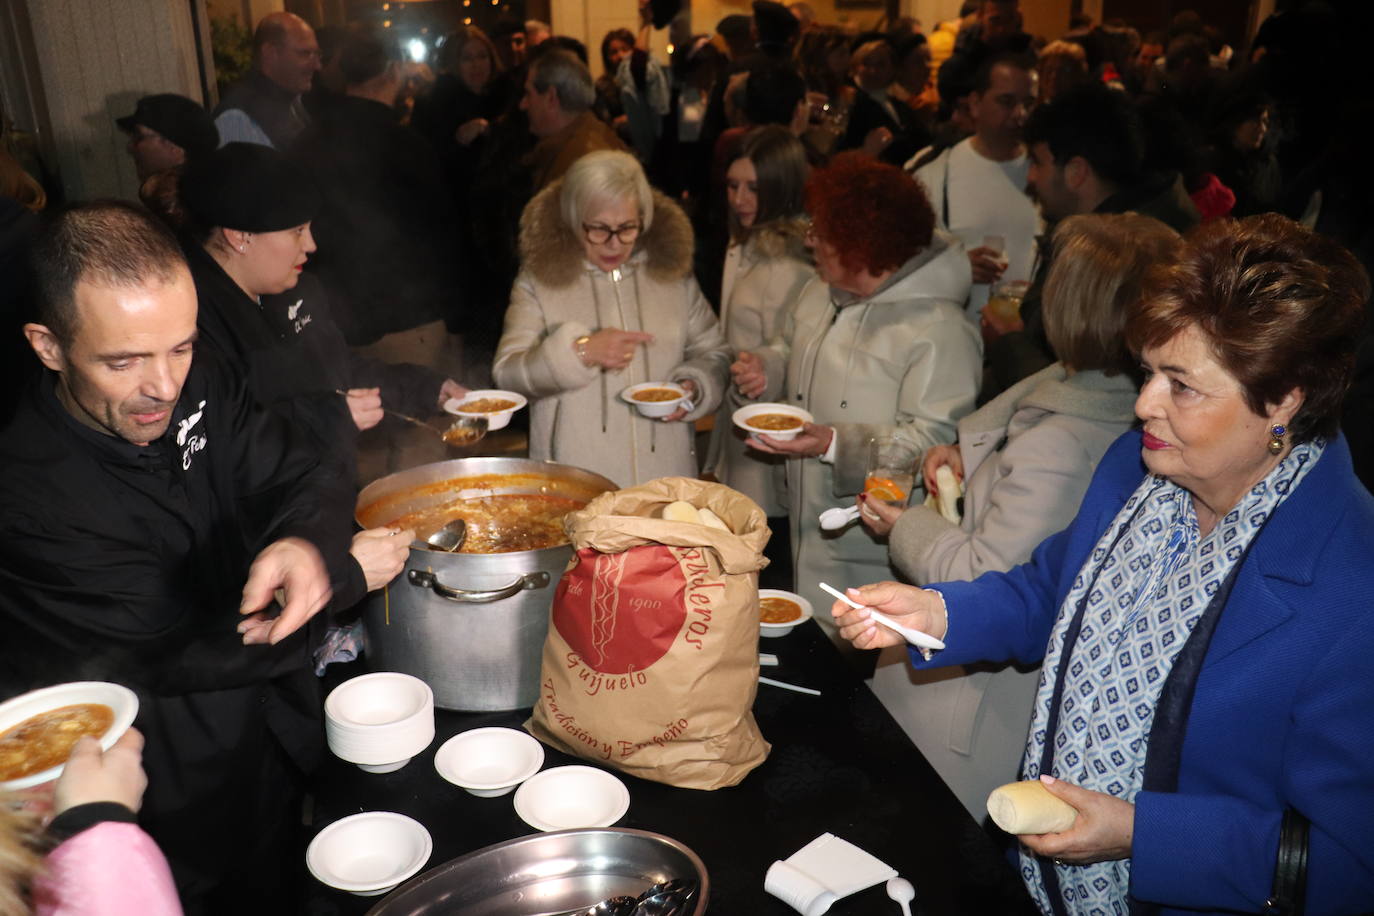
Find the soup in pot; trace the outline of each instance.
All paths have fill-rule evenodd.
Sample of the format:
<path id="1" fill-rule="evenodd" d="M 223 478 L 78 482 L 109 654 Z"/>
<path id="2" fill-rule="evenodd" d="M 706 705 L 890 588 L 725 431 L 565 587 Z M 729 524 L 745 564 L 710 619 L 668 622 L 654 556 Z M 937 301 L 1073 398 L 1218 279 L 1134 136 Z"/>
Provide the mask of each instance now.
<path id="1" fill-rule="evenodd" d="M 457 517 L 466 522 L 466 537 L 458 553 L 490 554 L 540 549 L 566 544 L 568 540 L 563 528 L 563 519 L 570 512 L 583 507 L 586 501 L 548 494 L 512 494 L 453 499 L 400 517 L 389 524 L 393 527 L 413 528 L 421 541 Z"/>

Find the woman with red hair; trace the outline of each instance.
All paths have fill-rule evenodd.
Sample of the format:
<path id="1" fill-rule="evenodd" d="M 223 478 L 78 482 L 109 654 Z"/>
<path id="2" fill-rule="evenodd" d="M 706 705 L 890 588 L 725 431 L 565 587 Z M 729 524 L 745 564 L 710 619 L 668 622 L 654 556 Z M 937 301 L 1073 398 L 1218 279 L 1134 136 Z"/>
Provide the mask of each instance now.
<path id="1" fill-rule="evenodd" d="M 887 546 L 858 525 L 837 533 L 820 531 L 816 517 L 827 507 L 850 505 L 863 488 L 870 439 L 894 435 L 919 451 L 954 439 L 956 421 L 974 408 L 981 372 L 981 346 L 978 329 L 964 317 L 961 306 L 972 282 L 967 258 L 956 238 L 936 229 L 933 211 L 919 183 L 901 170 L 858 153 L 844 153 L 811 176 L 805 192 L 812 223 L 811 245 L 819 276 L 804 287 L 783 320 L 781 335 L 765 347 L 740 354 L 732 369 L 735 386 L 744 398 L 782 401 L 807 409 L 815 418 L 796 439 L 784 442 L 760 433 L 747 441 L 758 451 L 787 456 L 787 484 L 797 591 L 821 608 L 830 602 L 816 586 L 820 580 L 839 586 L 870 575 L 888 577 Z"/>

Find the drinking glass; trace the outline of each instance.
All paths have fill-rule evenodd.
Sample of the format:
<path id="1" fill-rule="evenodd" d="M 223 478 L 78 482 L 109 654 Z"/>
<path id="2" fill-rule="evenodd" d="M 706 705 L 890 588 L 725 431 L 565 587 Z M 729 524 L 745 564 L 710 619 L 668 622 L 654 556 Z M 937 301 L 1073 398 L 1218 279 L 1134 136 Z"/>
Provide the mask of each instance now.
<path id="1" fill-rule="evenodd" d="M 921 451 L 907 440 L 893 436 L 879 436 L 870 440 L 868 462 L 864 485 L 864 491 L 869 498 L 878 499 L 895 506 L 906 506 L 915 481 L 915 468 Z"/>
<path id="2" fill-rule="evenodd" d="M 1006 244 L 1005 237 L 1000 235 L 985 235 L 982 240 L 982 247 L 986 248 L 996 253 L 998 259 L 1001 263 L 1004 271 L 1009 263 L 1006 253 Z"/>
<path id="3" fill-rule="evenodd" d="M 1028 287 L 1026 281 L 1005 281 L 994 284 L 989 298 L 984 308 L 994 317 L 1001 320 L 1004 324 L 1019 319 L 1020 308 Z"/>

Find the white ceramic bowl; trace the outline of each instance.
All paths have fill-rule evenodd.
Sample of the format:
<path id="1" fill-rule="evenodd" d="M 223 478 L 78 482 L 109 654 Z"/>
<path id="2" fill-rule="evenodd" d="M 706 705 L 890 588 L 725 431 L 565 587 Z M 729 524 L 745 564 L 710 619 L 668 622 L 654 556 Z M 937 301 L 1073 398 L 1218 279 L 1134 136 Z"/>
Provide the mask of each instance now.
<path id="1" fill-rule="evenodd" d="M 544 749 L 540 742 L 522 730 L 499 727 L 485 727 L 466 731 L 452 737 L 442 745 L 435 755 L 435 768 L 444 779 L 479 797 L 494 797 L 506 794 L 538 772 L 544 761 Z"/>
<path id="2" fill-rule="evenodd" d="M 635 408 L 643 416 L 653 418 L 664 417 L 674 412 L 688 396 L 686 389 L 676 383 L 668 382 L 646 382 L 627 387 L 620 393 L 620 397 Z M 668 389 L 678 393 L 678 398 L 665 401 L 641 401 L 634 399 L 634 393 L 655 388 Z"/>
<path id="3" fill-rule="evenodd" d="M 527 405 L 527 398 L 517 392 L 493 389 L 472 390 L 459 399 L 450 399 L 443 404 L 443 409 L 450 414 L 466 417 L 485 417 L 488 422 L 488 430 L 493 431 L 501 429 L 508 425 L 514 413 Z M 483 398 L 497 398 L 516 402 L 516 406 L 501 411 L 489 412 L 477 412 L 466 409 L 464 405 Z"/>
<path id="4" fill-rule="evenodd" d="M 629 793 L 623 782 L 608 772 L 592 767 L 575 765 L 552 768 L 539 773 L 524 782 L 516 791 L 513 802 L 517 814 L 529 825 L 541 831 L 550 831 L 580 828 L 608 827 L 622 817 L 629 808 Z"/>
<path id="5" fill-rule="evenodd" d="M 325 728 L 328 745 L 335 756 L 358 765 L 367 772 L 384 773 L 398 769 L 432 742 L 435 734 L 433 692 L 425 682 L 410 675 L 394 672 L 379 672 L 350 679 L 332 690 L 325 702 Z"/>
<path id="6" fill-rule="evenodd" d="M 345 817 L 325 827 L 310 843 L 306 853 L 307 866 L 312 874 L 324 884 L 362 896 L 378 896 L 389 891 L 418 872 L 431 857 L 433 840 L 426 828 L 413 819 L 397 813 L 374 811 Z"/>
<path id="7" fill-rule="evenodd" d="M 760 620 L 760 635 L 764 637 L 779 637 L 791 632 L 798 625 L 813 617 L 813 608 L 809 601 L 800 595 L 788 591 L 771 589 L 760 589 L 758 594 L 760 599 L 771 597 L 784 599 L 792 602 L 799 606 L 802 613 L 800 617 L 784 623 L 765 623 Z"/>
<path id="8" fill-rule="evenodd" d="M 0 734 L 34 716 L 67 706 L 93 703 L 108 706 L 113 712 L 113 721 L 100 740 L 102 748 L 107 750 L 114 745 L 133 723 L 139 708 L 138 698 L 129 688 L 109 682 L 88 681 L 67 683 L 39 689 L 11 698 L 0 705 Z M 65 763 L 22 777 L 0 783 L 0 790 L 18 790 L 45 783 L 60 777 Z"/>
<path id="9" fill-rule="evenodd" d="M 793 429 L 776 431 L 762 430 L 749 425 L 748 421 L 753 417 L 763 414 L 784 414 L 799 418 L 804 423 L 814 422 L 814 416 L 804 409 L 783 403 L 765 402 L 747 405 L 736 410 L 731 417 L 734 424 L 752 436 L 764 434 L 778 441 L 790 441 L 798 436 L 804 427 L 800 426 Z"/>

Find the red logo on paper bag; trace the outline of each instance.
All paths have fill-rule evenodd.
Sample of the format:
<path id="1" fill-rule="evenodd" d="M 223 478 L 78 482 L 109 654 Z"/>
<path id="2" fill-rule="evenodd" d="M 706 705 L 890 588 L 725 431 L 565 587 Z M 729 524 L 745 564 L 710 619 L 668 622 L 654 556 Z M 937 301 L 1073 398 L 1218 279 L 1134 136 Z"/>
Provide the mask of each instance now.
<path id="1" fill-rule="evenodd" d="M 686 581 L 675 555 L 664 546 L 643 546 L 608 556 L 586 547 L 578 552 L 578 564 L 561 579 L 554 601 L 552 623 L 585 665 L 602 674 L 622 674 L 646 669 L 665 655 L 674 643 L 687 617 L 683 597 Z"/>

